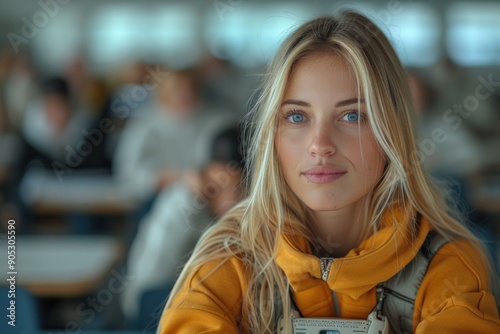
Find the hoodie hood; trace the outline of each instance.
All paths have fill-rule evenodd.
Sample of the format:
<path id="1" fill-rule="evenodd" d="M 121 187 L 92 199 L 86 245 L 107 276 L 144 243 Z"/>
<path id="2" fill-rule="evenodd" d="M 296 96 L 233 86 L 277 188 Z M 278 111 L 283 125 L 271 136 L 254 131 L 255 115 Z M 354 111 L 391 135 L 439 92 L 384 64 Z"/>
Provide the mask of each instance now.
<path id="1" fill-rule="evenodd" d="M 408 214 L 398 207 L 387 211 L 381 222 L 381 229 L 361 243 L 358 247 L 353 249 L 344 257 L 334 259 L 327 277 L 326 281 L 331 291 L 348 295 L 355 300 L 372 289 L 378 284 L 387 280 L 393 276 L 411 261 L 422 245 L 428 232 L 432 229 L 429 223 L 423 219 L 416 223 L 410 221 Z M 315 288 L 319 285 L 323 285 L 322 272 L 319 258 L 313 255 L 310 244 L 306 238 L 281 234 L 276 255 L 276 262 L 286 275 L 294 292 L 298 293 Z"/>

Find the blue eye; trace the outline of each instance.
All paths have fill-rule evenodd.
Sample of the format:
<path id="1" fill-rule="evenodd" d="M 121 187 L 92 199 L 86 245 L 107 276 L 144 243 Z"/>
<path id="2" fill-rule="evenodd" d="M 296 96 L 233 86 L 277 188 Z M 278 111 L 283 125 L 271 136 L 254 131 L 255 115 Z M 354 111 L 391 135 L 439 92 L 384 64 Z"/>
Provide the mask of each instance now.
<path id="1" fill-rule="evenodd" d="M 349 122 L 358 122 L 360 117 L 358 112 L 354 111 L 353 112 L 349 112 L 344 115 L 342 119 L 343 119 Z"/>
<path id="2" fill-rule="evenodd" d="M 296 113 L 289 115 L 286 119 L 292 123 L 299 123 L 304 121 L 304 117 L 303 115 L 298 113 Z"/>

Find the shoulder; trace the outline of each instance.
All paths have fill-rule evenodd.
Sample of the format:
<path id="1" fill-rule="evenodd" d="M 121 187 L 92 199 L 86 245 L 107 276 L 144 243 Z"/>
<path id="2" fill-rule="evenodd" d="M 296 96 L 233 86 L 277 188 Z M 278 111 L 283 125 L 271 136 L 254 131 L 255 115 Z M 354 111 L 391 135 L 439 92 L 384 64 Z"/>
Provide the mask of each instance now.
<path id="1" fill-rule="evenodd" d="M 498 327 L 498 313 L 490 285 L 490 280 L 487 262 L 482 253 L 476 249 L 472 242 L 465 240 L 458 240 L 447 243 L 435 254 L 430 263 L 415 300 L 415 311 L 414 318 L 421 328 L 433 329 L 439 331 L 459 326 L 471 326 L 470 322 L 476 326 L 488 324 Z"/>
<path id="2" fill-rule="evenodd" d="M 160 333 L 184 332 L 195 333 L 207 332 L 230 333 L 237 333 L 238 323 L 242 313 L 242 303 L 245 286 L 243 263 L 235 257 L 217 259 L 204 263 L 191 271 L 171 300 L 171 304 L 165 310 L 160 321 Z"/>
<path id="3" fill-rule="evenodd" d="M 441 248 L 435 255 L 430 263 L 428 272 L 426 278 L 430 279 L 434 278 L 439 280 L 443 280 L 455 278 L 459 278 L 479 290 L 485 289 L 489 289 L 489 282 L 487 260 L 481 252 L 468 240 L 457 240 L 444 244 Z"/>
<path id="4" fill-rule="evenodd" d="M 170 122 L 161 113 L 161 111 L 153 110 L 152 111 L 144 112 L 134 116 L 130 117 L 127 121 L 124 127 L 123 131 L 136 133 L 147 133 L 147 131 L 155 130 L 164 127 L 168 126 Z"/>
<path id="5" fill-rule="evenodd" d="M 186 282 L 187 287 L 192 290 L 200 287 L 200 285 L 214 285 L 221 287 L 221 291 L 236 286 L 243 288 L 246 284 L 245 274 L 247 270 L 243 260 L 237 256 L 228 256 L 228 257 L 212 260 L 201 265 L 191 273 L 190 278 Z"/>
<path id="6" fill-rule="evenodd" d="M 241 302 L 244 296 L 246 289 L 245 263 L 235 256 L 225 258 L 217 259 L 201 264 L 191 272 L 174 298 L 170 307 L 171 311 L 190 310 L 196 309 L 200 312 L 209 313 L 217 317 L 235 319 L 239 318 L 241 314 Z"/>

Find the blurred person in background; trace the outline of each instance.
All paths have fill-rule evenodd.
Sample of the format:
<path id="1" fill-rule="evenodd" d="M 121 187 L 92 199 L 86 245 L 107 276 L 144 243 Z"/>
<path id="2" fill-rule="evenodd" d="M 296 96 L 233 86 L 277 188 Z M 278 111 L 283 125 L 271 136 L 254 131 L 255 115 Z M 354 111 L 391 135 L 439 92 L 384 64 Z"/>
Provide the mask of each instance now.
<path id="1" fill-rule="evenodd" d="M 154 93 L 155 97 L 152 102 L 146 105 L 138 112 L 137 116 L 127 121 L 119 140 L 113 163 L 113 169 L 117 178 L 124 186 L 137 200 L 145 203 L 143 208 L 139 210 L 137 221 L 147 211 L 154 198 L 159 191 L 181 179 L 184 173 L 189 170 L 198 170 L 208 159 L 208 155 L 210 139 L 217 130 L 234 121 L 237 115 L 226 112 L 220 109 L 213 110 L 210 105 L 201 100 L 197 72 L 191 68 L 185 70 L 171 71 L 158 85 Z"/>
<path id="2" fill-rule="evenodd" d="M 152 75 L 148 70 L 155 68 L 142 61 L 135 61 L 125 63 L 112 71 L 107 78 L 107 85 L 110 91 L 110 108 L 111 116 L 115 118 L 121 124 L 117 124 L 121 130 L 129 118 L 135 117 L 150 105 L 155 98 L 155 93 L 162 82 L 168 73 L 165 68 L 161 68 L 159 74 L 155 73 Z"/>
<path id="3" fill-rule="evenodd" d="M 148 65 L 141 61 L 137 61 L 127 63 L 115 69 L 102 78 L 90 78 L 83 87 L 83 92 L 81 98 L 83 105 L 91 107 L 96 111 L 99 116 L 96 120 L 97 125 L 103 118 L 112 121 L 112 131 L 106 134 L 103 147 L 103 153 L 109 161 L 109 166 L 106 164 L 106 170 L 109 167 L 110 172 L 115 172 L 112 168 L 116 150 L 125 126 L 129 120 L 136 117 L 139 111 L 143 110 L 154 98 L 154 87 L 146 96 L 141 96 L 139 100 L 131 96 L 134 90 L 143 89 L 144 80 L 148 77 L 149 73 L 147 71 Z"/>
<path id="4" fill-rule="evenodd" d="M 82 107 L 74 103 L 66 79 L 59 77 L 54 77 L 44 81 L 40 88 L 40 95 L 35 99 L 31 100 L 23 117 L 20 130 L 21 146 L 18 159 L 16 163 L 15 175 L 12 179 L 12 188 L 17 190 L 14 199 L 21 212 L 21 224 L 30 230 L 30 225 L 34 217 L 33 212 L 23 197 L 21 184 L 25 178 L 29 177 L 30 171 L 41 171 L 55 176 L 59 173 L 58 166 L 66 165 L 68 175 L 75 169 L 85 168 L 87 161 L 91 161 L 90 165 L 96 164 L 96 154 L 81 156 L 77 154 L 79 144 L 85 140 L 84 130 L 91 128 L 92 120 L 88 112 L 82 110 Z M 77 233 L 79 228 L 73 227 Z M 78 224 L 86 230 L 88 228 Z M 74 164 L 69 164 L 71 159 Z"/>
<path id="5" fill-rule="evenodd" d="M 240 184 L 242 180 L 243 162 L 240 144 L 240 135 L 236 126 L 221 131 L 214 139 L 212 145 L 210 162 L 199 172 L 194 171 L 186 174 L 169 187 L 162 190 L 156 199 L 151 210 L 140 222 L 138 233 L 133 242 L 127 261 L 127 273 L 135 277 L 127 286 L 122 298 L 122 306 L 125 316 L 129 323 L 136 324 L 139 311 L 148 312 L 140 307 L 141 297 L 145 292 L 156 289 L 165 288 L 165 284 L 172 285 L 186 260 L 203 232 L 216 218 L 221 216 L 242 198 L 242 190 Z M 162 292 L 160 299 L 167 296 Z M 150 311 L 159 304 L 151 307 Z"/>
<path id="6" fill-rule="evenodd" d="M 64 162 L 68 153 L 68 146 L 76 147 L 77 142 L 81 139 L 81 131 L 89 127 L 90 121 L 85 113 L 78 106 L 73 104 L 68 84 L 65 79 L 57 77 L 46 80 L 42 84 L 40 97 L 34 100 L 29 104 L 24 116 L 21 128 L 21 134 L 24 144 L 23 151 L 23 155 L 20 163 L 22 172 L 31 165 L 35 164 L 48 170 L 52 169 L 54 161 Z"/>

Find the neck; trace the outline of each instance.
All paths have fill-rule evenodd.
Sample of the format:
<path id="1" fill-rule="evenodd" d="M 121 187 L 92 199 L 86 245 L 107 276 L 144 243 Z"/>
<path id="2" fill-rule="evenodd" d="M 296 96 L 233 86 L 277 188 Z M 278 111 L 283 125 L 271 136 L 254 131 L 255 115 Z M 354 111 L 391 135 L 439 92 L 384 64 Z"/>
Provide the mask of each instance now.
<path id="1" fill-rule="evenodd" d="M 332 211 L 315 211 L 312 213 L 313 217 L 313 223 L 318 237 L 317 239 L 320 249 L 317 253 L 321 256 L 342 257 L 346 255 L 350 250 L 358 246 L 361 241 L 360 237 L 363 232 L 367 222 L 365 213 L 366 205 L 365 200 L 360 202 L 338 210 Z"/>

